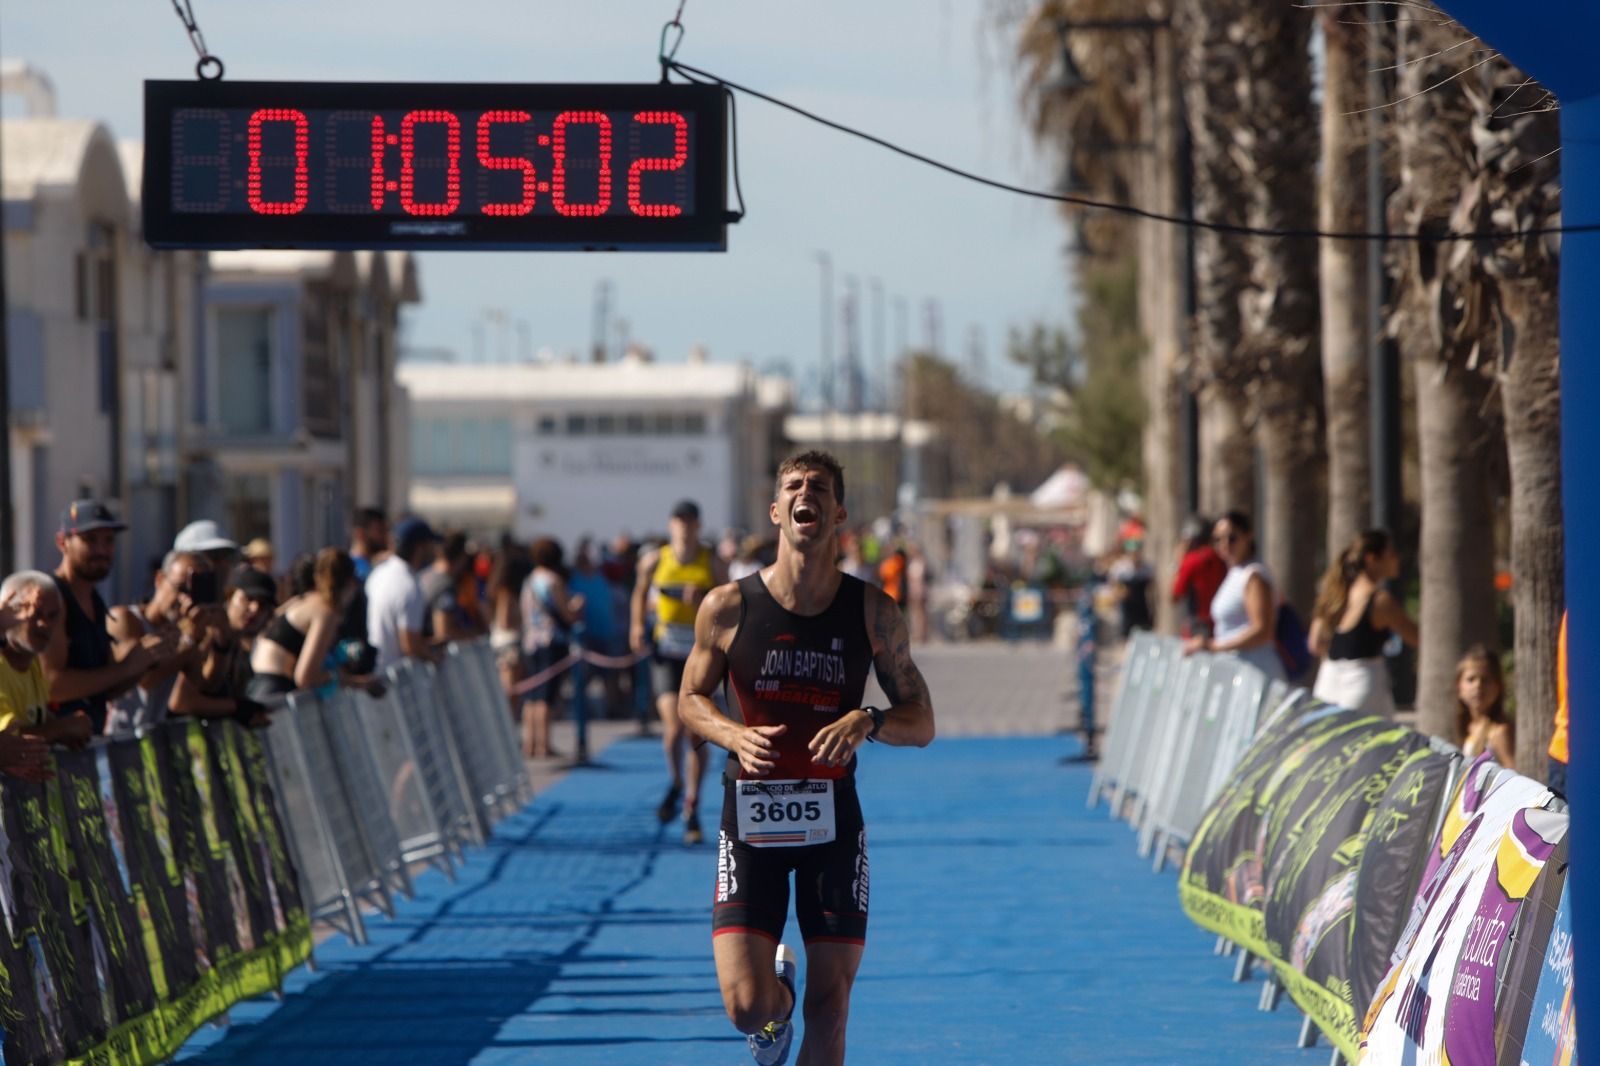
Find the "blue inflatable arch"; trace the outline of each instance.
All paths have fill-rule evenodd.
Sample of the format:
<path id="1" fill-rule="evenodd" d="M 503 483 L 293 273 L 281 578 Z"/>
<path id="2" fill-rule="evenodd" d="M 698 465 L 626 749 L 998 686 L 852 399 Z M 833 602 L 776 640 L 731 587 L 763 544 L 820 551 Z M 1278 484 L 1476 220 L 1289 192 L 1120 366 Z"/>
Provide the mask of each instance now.
<path id="1" fill-rule="evenodd" d="M 1562 446 L 1569 646 L 1570 740 L 1569 797 L 1574 815 L 1569 832 L 1572 868 L 1568 882 L 1573 907 L 1574 973 L 1580 1056 L 1600 1058 L 1600 461 L 1600 360 L 1600 302 L 1595 293 L 1600 273 L 1600 233 L 1564 234 L 1561 254 Z M 1567 225 L 1600 224 L 1600 63 L 1595 50 L 1600 38 L 1600 4 L 1593 0 L 1439 0 L 1441 8 L 1556 94 L 1560 101 L 1563 222 Z"/>

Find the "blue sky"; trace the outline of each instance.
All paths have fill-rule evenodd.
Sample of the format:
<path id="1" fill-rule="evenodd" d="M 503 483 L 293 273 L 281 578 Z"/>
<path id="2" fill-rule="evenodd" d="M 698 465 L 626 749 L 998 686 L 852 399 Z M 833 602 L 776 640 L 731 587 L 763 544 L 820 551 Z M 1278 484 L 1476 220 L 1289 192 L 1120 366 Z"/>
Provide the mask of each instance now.
<path id="1" fill-rule="evenodd" d="M 863 347 L 872 354 L 868 278 L 908 304 L 911 342 L 923 340 L 926 301 L 939 301 L 946 349 L 965 356 L 974 330 L 982 339 L 990 384 L 1015 389 L 1023 380 L 1003 357 L 1007 329 L 1041 320 L 1065 325 L 1071 306 L 1062 227 L 1050 205 L 961 182 L 751 99 L 739 102 L 741 169 L 749 216 L 732 230 L 727 254 L 430 253 L 422 256 L 423 305 L 408 315 L 408 344 L 453 350 L 462 359 L 519 351 L 518 320 L 535 348 L 586 352 L 591 342 L 595 283 L 611 279 L 614 313 L 664 360 L 681 359 L 693 344 L 705 344 L 714 360 L 785 361 L 813 382 L 821 341 L 818 250 L 831 255 L 841 298 L 847 274 L 861 279 Z M 994 0 L 823 0 L 782 6 L 745 0 L 688 0 L 680 59 L 969 169 L 1038 187 L 1054 185 L 1055 163 L 1033 149 L 1017 111 L 1007 43 L 988 19 Z M 658 31 L 676 5 L 670 0 L 460 0 L 447 4 L 394 0 L 193 0 L 197 20 L 232 78 L 258 80 L 653 81 Z M 62 115 L 102 118 L 123 138 L 141 136 L 140 81 L 191 76 L 194 55 L 168 0 L 13 0 L 0 6 L 0 40 L 6 54 L 43 67 L 56 83 Z M 897 319 L 888 303 L 884 331 L 892 351 Z"/>

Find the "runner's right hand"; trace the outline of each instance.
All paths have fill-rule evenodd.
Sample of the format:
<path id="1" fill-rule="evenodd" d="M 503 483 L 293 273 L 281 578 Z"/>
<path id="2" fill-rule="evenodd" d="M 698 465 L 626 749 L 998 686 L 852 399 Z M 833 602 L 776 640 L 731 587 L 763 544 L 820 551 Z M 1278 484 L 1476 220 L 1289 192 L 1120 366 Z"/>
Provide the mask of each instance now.
<path id="1" fill-rule="evenodd" d="M 777 755 L 774 739 L 787 731 L 787 725 L 778 725 L 747 727 L 741 731 L 732 749 L 732 753 L 737 757 L 743 770 L 750 775 L 759 777 L 767 775 L 775 768 Z"/>
<path id="2" fill-rule="evenodd" d="M 631 650 L 639 652 L 645 649 L 645 630 L 643 626 L 630 626 L 630 632 L 629 637 Z"/>

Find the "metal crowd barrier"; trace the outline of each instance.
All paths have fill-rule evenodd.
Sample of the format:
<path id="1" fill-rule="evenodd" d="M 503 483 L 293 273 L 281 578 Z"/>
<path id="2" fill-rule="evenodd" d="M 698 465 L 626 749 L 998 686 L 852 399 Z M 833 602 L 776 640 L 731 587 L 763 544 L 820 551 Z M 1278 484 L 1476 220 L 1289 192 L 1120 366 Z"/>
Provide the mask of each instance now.
<path id="1" fill-rule="evenodd" d="M 1309 697 L 1305 689 L 1293 688 L 1232 657 L 1201 653 L 1184 657 L 1180 641 L 1142 631 L 1134 633 L 1126 651 L 1099 762 L 1092 777 L 1087 802 L 1091 808 L 1108 799 L 1111 816 L 1126 819 L 1137 832 L 1139 855 L 1151 857 L 1154 871 L 1161 872 L 1174 849 L 1188 846 L 1203 814 L 1223 788 L 1259 731 Z M 1464 762 L 1457 757 L 1451 764 L 1433 827 L 1435 833 Z M 1262 991 L 1261 1010 L 1276 1010 L 1283 990 L 1274 973 L 1267 975 Z M 1246 951 L 1237 951 L 1234 980 L 1248 980 L 1253 957 Z M 1305 1018 L 1298 1046 L 1315 1045 L 1318 1031 L 1309 1017 Z M 1429 743 L 1439 754 L 1460 755 L 1455 747 L 1435 739 Z M 1217 954 L 1235 955 L 1236 945 L 1219 936 Z M 1335 1064 L 1343 1057 L 1334 1050 Z"/>
<path id="2" fill-rule="evenodd" d="M 429 862 L 451 877 L 467 846 L 483 843 L 496 823 L 525 804 L 532 793 L 490 650 L 483 642 L 452 645 L 440 666 L 408 661 L 387 670 L 385 695 L 376 698 L 364 691 L 298 692 L 291 695 L 265 731 L 265 747 L 310 916 L 364 943 L 363 903 L 392 916 L 395 895 L 412 896 L 411 864 Z"/>

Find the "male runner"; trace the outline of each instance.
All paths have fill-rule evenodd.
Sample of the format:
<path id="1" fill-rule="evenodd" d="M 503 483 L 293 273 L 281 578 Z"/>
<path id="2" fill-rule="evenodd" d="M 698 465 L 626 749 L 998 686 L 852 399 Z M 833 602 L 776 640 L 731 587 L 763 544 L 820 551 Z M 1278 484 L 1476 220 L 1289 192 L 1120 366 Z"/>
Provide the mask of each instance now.
<path id="1" fill-rule="evenodd" d="M 864 949 L 869 883 L 864 823 L 854 784 L 855 753 L 868 739 L 896 745 L 925 746 L 934 738 L 934 717 L 927 686 L 910 656 L 908 632 L 897 606 L 881 591 L 837 569 L 838 532 L 845 520 L 843 471 L 828 453 L 808 450 L 782 463 L 770 519 L 780 530 L 776 564 L 712 591 L 697 615 L 694 647 L 684 675 L 682 713 L 688 728 L 732 753 L 725 779 L 713 928 L 714 955 L 726 1011 L 761 1066 L 785 1063 L 793 1036 L 792 1014 L 796 1001 L 794 952 L 778 942 L 788 917 L 789 875 L 795 873 L 795 909 L 809 969 L 803 1006 L 806 1029 L 798 1066 L 843 1064 L 850 991 Z M 721 715 L 710 698 L 725 676 L 731 680 L 742 722 Z M 870 665 L 892 704 L 886 709 L 860 706 Z"/>
<path id="2" fill-rule="evenodd" d="M 668 543 L 640 557 L 631 605 L 630 645 L 637 652 L 646 649 L 646 614 L 651 592 L 655 594 L 653 677 L 657 709 L 663 723 L 663 743 L 671 779 L 669 790 L 656 811 L 663 825 L 673 820 L 681 797 L 685 821 L 684 843 L 694 845 L 704 840 L 697 813 L 699 791 L 708 756 L 702 747 L 689 744 L 679 713 L 679 693 L 688 656 L 694 646 L 696 611 L 709 590 L 727 580 L 726 566 L 700 538 L 700 515 L 697 503 L 683 499 L 670 512 Z M 684 747 L 689 746 L 687 783 L 683 769 Z"/>

